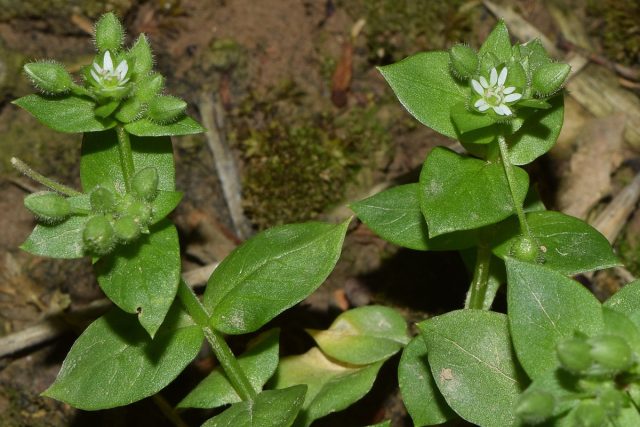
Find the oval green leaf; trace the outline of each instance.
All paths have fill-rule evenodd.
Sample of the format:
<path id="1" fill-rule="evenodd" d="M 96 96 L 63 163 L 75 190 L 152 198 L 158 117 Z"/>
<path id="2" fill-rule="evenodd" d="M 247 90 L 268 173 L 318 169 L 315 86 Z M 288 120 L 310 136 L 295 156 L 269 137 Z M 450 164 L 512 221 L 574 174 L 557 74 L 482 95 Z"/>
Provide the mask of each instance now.
<path id="1" fill-rule="evenodd" d="M 322 284 L 334 267 L 340 255 L 349 220 L 337 225 L 315 222 L 279 226 L 260 233 L 237 248 L 216 268 L 209 280 L 204 296 L 204 304 L 212 314 L 212 325 L 221 332 L 232 334 L 242 334 L 255 331 L 283 311 L 303 300 Z"/>
<path id="2" fill-rule="evenodd" d="M 507 317 L 503 314 L 493 312 L 467 309 L 455 311 L 432 318 L 418 325 L 428 348 L 428 359 L 433 377 L 440 391 L 449 405 L 456 413 L 469 422 L 487 427 L 500 427 L 513 425 L 515 420 L 514 407 L 527 381 L 517 362 L 510 340 Z"/>
<path id="3" fill-rule="evenodd" d="M 57 96 L 48 96 L 37 94 L 31 94 L 13 101 L 14 104 L 24 109 L 30 113 L 43 124 L 50 128 L 60 132 L 71 133 L 93 132 L 102 131 L 112 128 L 116 125 L 115 121 L 108 119 L 101 119 L 95 116 L 94 111 L 95 104 L 91 100 L 73 95 Z"/>
<path id="4" fill-rule="evenodd" d="M 404 404 L 416 427 L 443 423 L 457 416 L 447 404 L 436 384 L 431 373 L 427 358 L 427 348 L 424 340 L 420 335 L 411 340 L 403 352 L 398 367 L 398 380 Z"/>
<path id="5" fill-rule="evenodd" d="M 250 344 L 248 350 L 238 358 L 238 363 L 256 392 L 260 393 L 264 385 L 274 373 L 278 365 L 279 355 L 279 329 L 273 329 L 260 336 Z M 242 401 L 222 369 L 219 365 L 185 397 L 177 406 L 181 408 L 213 408 Z"/>
<path id="6" fill-rule="evenodd" d="M 527 373 L 532 379 L 536 379 L 558 366 L 556 351 L 557 343 L 572 336 L 577 332 L 592 336 L 601 330 L 603 326 L 601 303 L 582 285 L 547 267 L 507 258 L 508 308 L 510 327 L 514 346 L 520 362 Z"/>
<path id="7" fill-rule="evenodd" d="M 126 131 L 133 135 L 141 137 L 178 136 L 196 134 L 204 132 L 205 130 L 201 125 L 189 116 L 185 116 L 174 122 L 167 124 L 161 124 L 153 122 L 148 119 L 141 119 L 131 123 L 129 123 L 124 126 Z"/>
<path id="8" fill-rule="evenodd" d="M 295 423 L 296 427 L 308 426 L 315 420 L 331 413 L 342 410 L 359 400 L 370 390 L 381 366 L 381 362 L 362 367 L 339 363 L 326 357 L 318 348 L 314 347 L 305 354 L 286 357 L 282 359 L 271 383 L 274 388 L 282 389 L 298 384 L 306 384 L 308 388 L 304 404 L 298 418 Z"/>
<path id="9" fill-rule="evenodd" d="M 612 267 L 621 264 L 606 238 L 594 228 L 582 220 L 554 211 L 539 211 L 525 214 L 532 234 L 541 246 L 545 266 L 557 271 L 566 275 L 573 275 L 583 272 Z M 513 218 L 499 225 L 492 244 L 494 254 L 503 259 L 510 255 L 511 249 L 515 241 L 521 236 L 518 222 Z"/>
<path id="10" fill-rule="evenodd" d="M 420 190 L 419 195 L 421 208 L 428 224 L 429 236 L 433 237 L 459 230 L 469 230 L 496 223 L 512 215 L 515 211 L 508 184 L 502 165 L 498 162 L 489 162 L 460 155 L 446 148 L 436 147 L 426 159 L 420 177 Z M 522 204 L 528 191 L 529 178 L 526 172 L 519 168 L 515 168 L 515 181 L 516 203 Z"/>
<path id="11" fill-rule="evenodd" d="M 456 138 L 456 132 L 450 116 L 450 111 L 453 106 L 466 100 L 468 96 L 469 88 L 461 82 L 457 81 L 451 74 L 449 67 L 449 52 L 438 52 L 434 51 L 414 55 L 394 64 L 378 68 L 393 90 L 395 94 L 407 111 L 423 124 L 442 134 L 451 138 Z"/>
<path id="12" fill-rule="evenodd" d="M 488 53 L 492 54 L 502 62 L 507 62 L 511 58 L 512 52 L 510 39 L 508 30 L 503 20 L 499 20 L 498 22 L 480 48 L 478 54 L 480 56 Z"/>
<path id="13" fill-rule="evenodd" d="M 95 410 L 127 405 L 156 393 L 166 386 L 194 359 L 201 347 L 204 337 L 201 328 L 195 325 L 187 314 L 176 303 L 153 340 L 137 323 L 134 316 L 127 314 L 116 308 L 92 323 L 75 342 L 65 360 L 55 382 L 43 395 L 65 402 L 77 408 L 85 410 Z"/>
<path id="14" fill-rule="evenodd" d="M 640 280 L 636 280 L 626 285 L 607 300 L 603 305 L 606 307 L 621 313 L 627 316 L 631 320 L 640 328 Z"/>
<path id="15" fill-rule="evenodd" d="M 100 286 L 105 293 L 115 304 L 128 313 L 137 313 L 139 321 L 152 337 L 160 326 L 175 297 L 179 283 L 181 270 L 180 251 L 177 230 L 169 221 L 165 220 L 151 227 L 149 236 L 143 236 L 131 244 L 117 247 L 115 251 L 99 260 L 94 266 Z"/>
<path id="16" fill-rule="evenodd" d="M 281 390 L 271 390 L 260 393 L 254 400 L 236 403 L 222 413 L 204 423 L 201 427 L 288 427 L 293 424 L 305 398 L 306 386 L 298 385 Z"/>
<path id="17" fill-rule="evenodd" d="M 363 365 L 386 360 L 402 349 L 410 340 L 405 319 L 392 308 L 381 306 L 366 306 L 353 309 L 340 314 L 327 330 L 307 330 L 325 354 L 342 362 L 358 365 Z"/>
<path id="18" fill-rule="evenodd" d="M 58 224 L 37 224 L 33 231 L 26 240 L 20 247 L 31 254 L 55 258 L 69 259 L 85 257 L 83 239 L 82 235 L 88 218 L 87 216 L 72 216 L 63 222 Z"/>

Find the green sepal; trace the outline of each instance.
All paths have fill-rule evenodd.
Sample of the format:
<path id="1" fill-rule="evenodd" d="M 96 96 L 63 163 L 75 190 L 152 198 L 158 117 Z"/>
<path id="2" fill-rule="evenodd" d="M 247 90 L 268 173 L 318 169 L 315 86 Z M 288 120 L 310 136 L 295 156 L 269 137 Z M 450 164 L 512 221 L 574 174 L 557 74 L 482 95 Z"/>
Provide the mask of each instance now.
<path id="1" fill-rule="evenodd" d="M 496 123 L 490 115 L 468 110 L 465 103 L 460 103 L 452 107 L 451 112 L 451 119 L 455 126 L 457 131 L 462 134 L 491 126 Z M 491 141 L 487 139 L 481 139 L 476 143 L 488 143 Z"/>
<path id="2" fill-rule="evenodd" d="M 14 104 L 26 110 L 42 123 L 55 131 L 70 133 L 93 132 L 101 131 L 112 128 L 116 125 L 115 121 L 108 119 L 103 119 L 95 116 L 94 111 L 94 102 L 86 98 L 72 95 L 56 96 L 48 96 L 36 94 L 31 94 L 13 101 Z"/>
<path id="3" fill-rule="evenodd" d="M 175 379 L 182 370 L 194 359 L 201 347 L 204 338 L 202 330 L 199 326 L 195 325 L 187 313 L 176 302 L 153 340 L 150 338 L 143 328 L 138 325 L 134 316 L 115 308 L 91 324 L 74 343 L 65 360 L 54 384 L 45 391 L 43 395 L 65 402 L 76 408 L 86 410 L 95 410 L 127 405 L 157 393 Z"/>
<path id="4" fill-rule="evenodd" d="M 114 100 L 102 105 L 96 106 L 94 112 L 96 116 L 104 119 L 109 117 L 120 105 L 120 100 Z"/>

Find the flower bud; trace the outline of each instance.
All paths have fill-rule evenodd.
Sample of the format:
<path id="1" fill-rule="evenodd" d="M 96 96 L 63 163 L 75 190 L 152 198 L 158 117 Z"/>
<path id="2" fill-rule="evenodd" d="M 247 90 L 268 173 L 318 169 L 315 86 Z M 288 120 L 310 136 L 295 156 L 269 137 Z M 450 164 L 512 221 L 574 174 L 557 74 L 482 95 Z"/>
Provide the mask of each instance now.
<path id="1" fill-rule="evenodd" d="M 580 403 L 573 413 L 574 423 L 573 425 L 577 427 L 600 427 L 606 424 L 606 417 L 605 412 L 596 402 L 585 401 Z"/>
<path id="2" fill-rule="evenodd" d="M 152 73 L 152 74 L 138 81 L 136 86 L 135 97 L 143 102 L 147 102 L 151 100 L 158 95 L 161 91 L 164 85 L 164 78 L 158 73 Z"/>
<path id="3" fill-rule="evenodd" d="M 533 262 L 537 260 L 540 250 L 538 246 L 535 241 L 531 238 L 524 236 L 520 236 L 512 245 L 510 249 L 510 254 L 515 258 L 519 260 Z"/>
<path id="4" fill-rule="evenodd" d="M 107 189 L 103 187 L 96 187 L 92 192 L 90 196 L 90 203 L 93 210 L 97 212 L 104 213 L 110 212 L 114 209 L 115 203 L 115 198 L 112 192 Z"/>
<path id="5" fill-rule="evenodd" d="M 626 370 L 630 367 L 633 361 L 633 354 L 631 349 L 627 342 L 621 337 L 613 335 L 602 335 L 590 339 L 591 349 L 590 354 L 594 361 L 598 363 L 603 368 L 617 372 Z"/>
<path id="6" fill-rule="evenodd" d="M 132 62 L 132 71 L 136 79 L 146 75 L 153 69 L 153 54 L 148 41 L 145 35 L 141 34 L 127 53 L 127 59 Z"/>
<path id="7" fill-rule="evenodd" d="M 562 88 L 572 68 L 568 64 L 562 63 L 549 63 L 539 67 L 533 72 L 532 81 L 532 89 L 538 94 L 544 96 L 548 96 L 556 92 Z"/>
<path id="8" fill-rule="evenodd" d="M 94 255 L 105 255 L 111 251 L 115 244 L 114 231 L 110 221 L 105 215 L 98 215 L 91 218 L 85 226 L 83 233 L 84 250 L 88 253 Z"/>
<path id="9" fill-rule="evenodd" d="M 46 222 L 58 222 L 67 218 L 71 213 L 71 208 L 67 199 L 55 192 L 39 192 L 27 196 L 24 200 L 25 207 L 31 211 L 36 217 Z"/>
<path id="10" fill-rule="evenodd" d="M 115 115 L 115 118 L 121 122 L 125 123 L 129 123 L 137 120 L 143 117 L 146 106 L 141 100 L 136 97 L 132 97 L 123 102 L 118 110 Z"/>
<path id="11" fill-rule="evenodd" d="M 24 71 L 35 87 L 47 94 L 58 94 L 67 92 L 73 84 L 71 76 L 61 64 L 54 62 L 35 62 L 24 65 Z"/>
<path id="12" fill-rule="evenodd" d="M 468 79 L 476 74 L 478 67 L 478 56 L 471 47 L 461 44 L 459 44 L 452 47 L 449 54 L 451 67 L 456 76 L 464 79 Z"/>
<path id="13" fill-rule="evenodd" d="M 147 203 L 137 200 L 133 200 L 128 203 L 123 212 L 125 216 L 130 216 L 134 219 L 136 223 L 143 227 L 147 226 L 151 220 L 151 207 Z"/>
<path id="14" fill-rule="evenodd" d="M 604 409 L 605 413 L 611 416 L 616 416 L 619 412 L 623 406 L 627 405 L 627 398 L 626 394 L 619 390 L 614 388 L 607 388 L 600 393 L 599 398 L 600 406 Z"/>
<path id="15" fill-rule="evenodd" d="M 132 216 L 127 215 L 117 219 L 114 224 L 113 228 L 116 236 L 118 240 L 124 243 L 129 243 L 135 240 L 140 234 L 140 226 Z"/>
<path id="16" fill-rule="evenodd" d="M 557 356 L 563 368 L 569 371 L 576 373 L 584 372 L 592 366 L 593 360 L 590 354 L 591 346 L 583 340 L 578 338 L 573 338 L 560 342 L 557 346 Z"/>
<path id="17" fill-rule="evenodd" d="M 173 121 L 183 114 L 187 106 L 186 102 L 179 98 L 171 96 L 166 96 L 162 95 L 154 98 L 150 101 L 147 116 L 153 121 L 159 123 L 169 123 Z"/>
<path id="18" fill-rule="evenodd" d="M 136 196 L 142 200 L 149 201 L 153 201 L 157 195 L 158 189 L 158 174 L 156 168 L 152 167 L 143 169 L 136 173 L 132 180 L 131 188 L 135 196 Z"/>
<path id="19" fill-rule="evenodd" d="M 529 390 L 522 395 L 516 407 L 516 413 L 522 421 L 532 424 L 537 424 L 542 422 L 552 416 L 555 404 L 554 396 L 549 393 L 541 390 Z"/>
<path id="20" fill-rule="evenodd" d="M 96 46 L 100 52 L 109 51 L 116 51 L 120 49 L 124 40 L 124 30 L 122 25 L 114 13 L 110 12 L 103 15 L 98 21 L 95 26 L 95 40 Z"/>

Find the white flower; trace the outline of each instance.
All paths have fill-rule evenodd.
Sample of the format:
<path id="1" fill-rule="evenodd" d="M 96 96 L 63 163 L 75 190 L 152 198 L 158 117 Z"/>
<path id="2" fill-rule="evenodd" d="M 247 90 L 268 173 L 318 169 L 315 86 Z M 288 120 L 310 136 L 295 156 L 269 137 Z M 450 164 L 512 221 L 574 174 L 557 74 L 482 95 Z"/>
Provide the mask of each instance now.
<path id="1" fill-rule="evenodd" d="M 507 104 L 519 100 L 523 95 L 519 93 L 515 93 L 516 87 L 512 86 L 506 87 L 504 86 L 507 76 L 508 71 L 506 67 L 503 67 L 499 75 L 495 67 L 490 71 L 490 78 L 488 82 L 484 76 L 480 76 L 478 80 L 472 79 L 471 83 L 474 90 L 480 97 L 473 105 L 481 112 L 487 111 L 490 107 L 494 110 L 496 114 L 506 116 L 511 115 L 512 111 Z"/>
<path id="2" fill-rule="evenodd" d="M 128 70 L 128 63 L 124 58 L 114 70 L 114 65 L 109 51 L 105 51 L 103 59 L 103 63 L 102 67 L 96 62 L 93 63 L 93 67 L 90 72 L 91 75 L 99 85 L 106 89 L 115 89 L 122 88 L 129 80 L 127 76 Z"/>

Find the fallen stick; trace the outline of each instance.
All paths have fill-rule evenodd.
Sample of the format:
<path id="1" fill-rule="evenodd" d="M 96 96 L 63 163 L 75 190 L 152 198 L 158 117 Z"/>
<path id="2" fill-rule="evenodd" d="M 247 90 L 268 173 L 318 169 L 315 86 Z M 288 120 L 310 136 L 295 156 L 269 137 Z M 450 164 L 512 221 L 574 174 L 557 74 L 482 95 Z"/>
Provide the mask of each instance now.
<path id="1" fill-rule="evenodd" d="M 104 298 L 93 302 L 85 307 L 68 313 L 60 312 L 44 319 L 20 331 L 0 337 L 0 358 L 14 354 L 19 352 L 51 341 L 66 333 L 73 328 L 74 321 L 78 321 L 97 318 L 113 305 L 108 299 Z M 192 287 L 197 288 L 205 285 L 209 277 L 218 264 L 214 263 L 185 272 L 182 277 Z"/>

